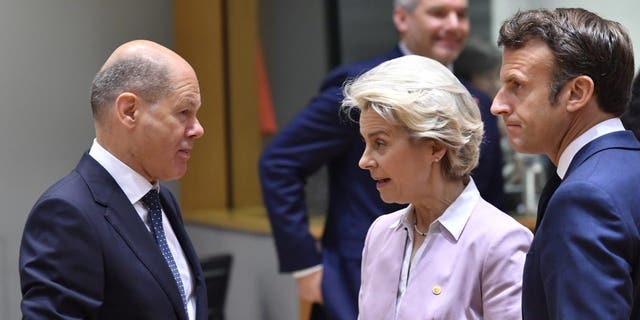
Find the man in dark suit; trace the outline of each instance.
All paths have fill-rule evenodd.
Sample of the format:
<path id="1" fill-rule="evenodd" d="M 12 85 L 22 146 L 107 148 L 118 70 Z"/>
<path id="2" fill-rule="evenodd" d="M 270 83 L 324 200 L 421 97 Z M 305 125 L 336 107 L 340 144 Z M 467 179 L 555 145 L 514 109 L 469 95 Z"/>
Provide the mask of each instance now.
<path id="1" fill-rule="evenodd" d="M 621 25 L 582 9 L 540 9 L 516 13 L 501 26 L 498 42 L 504 47 L 501 74 L 503 85 L 494 99 L 491 111 L 505 120 L 510 144 L 519 152 L 545 154 L 556 167 L 557 177 L 552 179 L 541 196 L 537 229 L 525 263 L 523 282 L 523 319 L 640 319 L 640 313 L 640 170 L 640 144 L 631 131 L 625 131 L 619 117 L 627 107 L 634 70 L 633 51 L 629 37 Z"/>
<path id="2" fill-rule="evenodd" d="M 184 228 L 178 204 L 169 190 L 159 185 L 160 180 L 177 179 L 184 175 L 195 139 L 201 137 L 204 131 L 196 116 L 200 103 L 199 87 L 195 72 L 187 62 L 173 51 L 151 41 L 137 40 L 122 45 L 115 50 L 95 77 L 92 85 L 91 100 L 96 136 L 92 146 L 72 172 L 49 188 L 36 202 L 25 225 L 19 259 L 22 295 L 21 309 L 24 319 L 206 319 L 207 306 L 205 285 L 198 258 Z"/>
<path id="3" fill-rule="evenodd" d="M 334 70 L 324 79 L 319 92 L 293 121 L 279 133 L 265 150 L 260 160 L 260 175 L 264 201 L 269 215 L 279 259 L 280 271 L 293 273 L 297 281 L 299 295 L 303 300 L 323 304 L 330 319 L 355 319 L 357 315 L 357 303 L 360 280 L 361 255 L 367 230 L 372 222 L 379 216 L 400 209 L 397 205 L 384 204 L 379 197 L 375 184 L 367 172 L 358 167 L 358 161 L 365 147 L 357 125 L 340 113 L 342 86 L 345 82 L 385 61 L 407 54 L 415 54 L 430 57 L 449 67 L 463 48 L 469 32 L 466 0 L 411 0 L 395 2 L 393 19 L 400 38 L 400 44 L 390 52 L 370 60 L 343 66 Z M 501 158 L 497 123 L 489 111 L 490 103 L 483 100 L 486 104 L 481 106 L 483 118 L 493 119 L 485 128 L 488 137 L 481 148 L 480 165 L 473 173 L 482 195 L 489 201 L 496 203 L 502 198 Z M 329 182 L 329 200 L 321 251 L 309 230 L 304 186 L 307 178 L 324 165 L 328 166 Z M 468 86 L 472 94 L 479 92 Z"/>

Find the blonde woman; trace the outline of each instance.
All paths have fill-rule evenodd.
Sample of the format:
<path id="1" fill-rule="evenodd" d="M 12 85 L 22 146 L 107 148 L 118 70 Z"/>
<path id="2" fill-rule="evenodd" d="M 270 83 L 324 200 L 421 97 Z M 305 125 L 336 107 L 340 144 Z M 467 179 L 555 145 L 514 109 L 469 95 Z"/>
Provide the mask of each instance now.
<path id="1" fill-rule="evenodd" d="M 482 199 L 469 173 L 477 165 L 483 133 L 483 126 L 477 105 L 466 89 L 445 66 L 428 58 L 412 55 L 387 61 L 345 85 L 343 107 L 349 115 L 359 110 L 360 133 L 367 144 L 358 166 L 369 171 L 383 200 L 389 203 L 409 204 L 404 209 L 379 217 L 368 230 L 363 253 L 361 286 L 359 296 L 359 319 L 521 319 L 521 288 L 523 265 L 532 237 L 531 232 L 509 216 Z"/>

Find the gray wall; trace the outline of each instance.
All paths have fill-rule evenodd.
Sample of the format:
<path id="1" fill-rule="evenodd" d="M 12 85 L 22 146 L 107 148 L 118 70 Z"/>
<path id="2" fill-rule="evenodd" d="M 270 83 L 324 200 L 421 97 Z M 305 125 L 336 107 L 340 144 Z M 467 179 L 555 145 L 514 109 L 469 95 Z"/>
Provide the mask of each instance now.
<path id="1" fill-rule="evenodd" d="M 598 0 L 534 0 L 522 1 L 500 0 L 491 0 L 492 32 L 492 40 L 495 44 L 499 28 L 503 21 L 519 10 L 524 10 L 537 8 L 576 7 L 581 7 L 596 13 L 607 19 L 614 20 L 623 24 L 627 29 L 634 44 L 635 67 L 636 71 L 640 65 L 640 20 L 637 16 L 637 12 L 640 8 L 640 4 L 635 0 L 600 1 Z"/>
<path id="2" fill-rule="evenodd" d="M 278 128 L 284 128 L 291 120 L 309 101 L 316 93 L 323 78 L 329 70 L 328 53 L 327 44 L 328 40 L 324 1 L 274 0 L 260 0 L 260 28 L 259 32 L 262 43 Z M 326 187 L 326 170 L 323 168 L 309 179 L 307 186 L 308 201 L 309 211 L 315 215 L 326 211 L 327 192 Z M 268 145 L 270 138 L 266 138 L 263 144 Z"/>
<path id="3" fill-rule="evenodd" d="M 298 113 L 318 89 L 321 80 L 328 71 L 327 51 L 326 47 L 327 37 L 323 1 L 275 0 L 259 0 L 260 15 L 259 32 L 262 42 L 267 70 L 272 92 L 272 96 L 275 109 L 277 124 L 281 127 L 285 125 Z"/>

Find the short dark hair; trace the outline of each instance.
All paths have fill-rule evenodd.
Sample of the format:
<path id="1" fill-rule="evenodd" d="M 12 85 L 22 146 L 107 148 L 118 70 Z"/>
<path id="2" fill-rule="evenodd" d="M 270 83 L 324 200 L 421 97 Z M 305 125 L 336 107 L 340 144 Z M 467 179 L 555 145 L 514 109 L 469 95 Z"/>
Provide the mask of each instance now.
<path id="1" fill-rule="evenodd" d="M 125 92 L 131 92 L 139 96 L 146 101 L 153 103 L 166 96 L 171 92 L 171 86 L 169 74 L 167 67 L 149 59 L 138 57 L 126 57 L 118 60 L 103 69 L 96 74 L 92 83 L 91 94 L 91 105 L 94 118 L 98 118 L 102 113 L 105 106 L 113 103 L 117 96 Z"/>
<path id="2" fill-rule="evenodd" d="M 589 76 L 594 81 L 594 92 L 601 110 L 618 116 L 623 113 L 630 98 L 630 88 L 634 73 L 634 61 L 631 40 L 621 24 L 617 22 L 604 19 L 589 11 L 578 8 L 559 8 L 554 10 L 540 9 L 518 12 L 511 18 L 504 22 L 500 29 L 498 41 L 498 45 L 513 49 L 517 49 L 526 45 L 528 41 L 535 39 L 543 40 L 550 49 L 554 57 L 550 101 L 554 103 L 563 85 L 570 80 L 581 75 Z"/>

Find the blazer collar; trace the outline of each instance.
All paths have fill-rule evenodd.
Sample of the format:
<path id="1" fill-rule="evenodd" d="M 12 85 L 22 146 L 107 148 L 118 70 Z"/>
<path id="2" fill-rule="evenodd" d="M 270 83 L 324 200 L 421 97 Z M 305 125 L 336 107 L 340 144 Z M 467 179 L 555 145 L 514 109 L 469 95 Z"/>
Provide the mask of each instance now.
<path id="1" fill-rule="evenodd" d="M 125 194 L 115 181 L 101 165 L 86 153 L 80 161 L 76 170 L 85 180 L 96 202 L 105 207 L 104 216 L 142 263 L 158 282 L 172 302 L 177 313 L 181 319 L 188 319 L 181 297 L 174 279 L 152 236 L 146 228 Z M 172 206 L 168 206 L 165 211 L 173 227 L 175 222 Z M 184 239 L 180 235 L 179 240 L 182 245 Z M 167 202 L 161 195 L 163 205 Z"/>
<path id="2" fill-rule="evenodd" d="M 640 144 L 631 131 L 617 131 L 599 137 L 588 143 L 576 153 L 567 170 L 566 176 L 568 176 L 573 170 L 592 156 L 601 151 L 609 149 L 631 149 L 640 150 Z"/>
<path id="3" fill-rule="evenodd" d="M 556 172 L 560 178 L 564 178 L 567 172 L 569 166 L 572 160 L 575 156 L 577 152 L 590 142 L 606 134 L 618 131 L 624 131 L 623 124 L 619 118 L 613 118 L 606 120 L 599 123 L 590 128 L 574 139 L 564 150 L 560 156 L 557 166 Z"/>
<path id="4" fill-rule="evenodd" d="M 465 187 L 463 191 L 445 211 L 442 215 L 435 220 L 429 227 L 430 232 L 433 226 L 439 224 L 457 241 L 458 241 L 474 209 L 477 205 L 481 198 L 478 190 L 473 179 L 470 179 L 469 183 Z M 408 207 L 400 210 L 401 214 L 398 216 L 398 220 L 391 224 L 390 228 L 398 230 L 405 228 L 412 231 L 415 220 L 413 216 L 413 205 L 410 204 Z"/>

